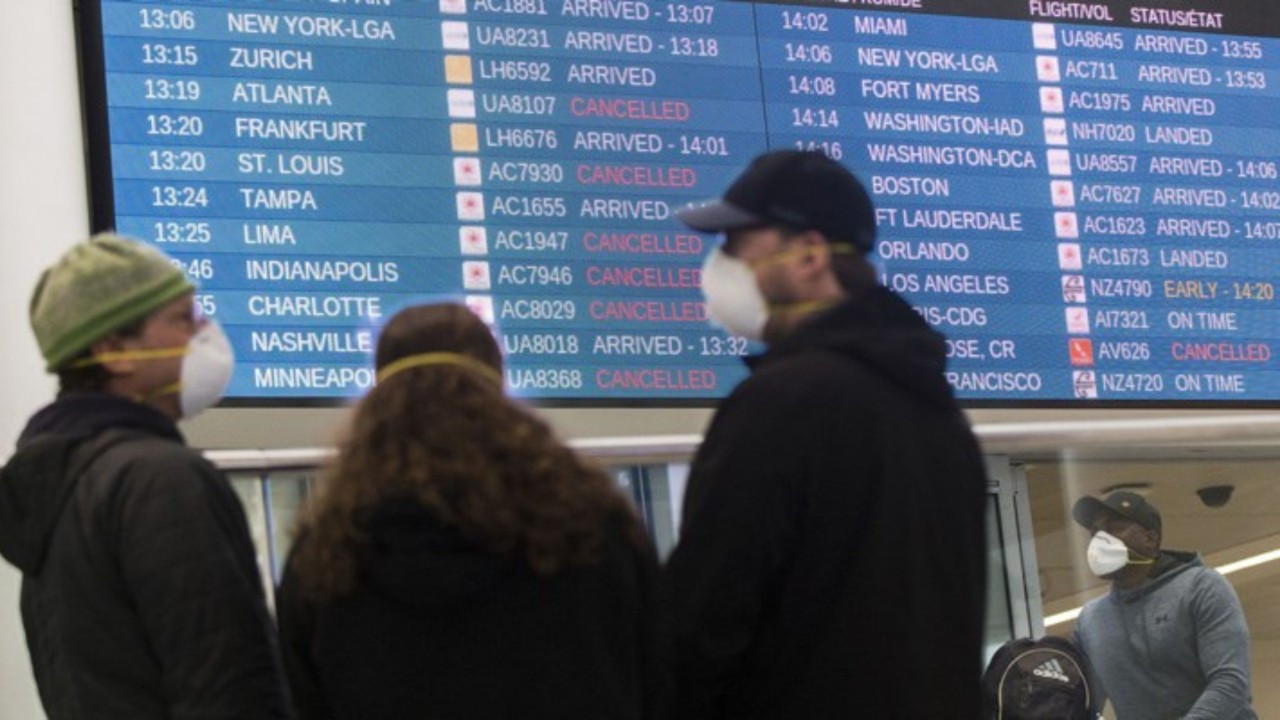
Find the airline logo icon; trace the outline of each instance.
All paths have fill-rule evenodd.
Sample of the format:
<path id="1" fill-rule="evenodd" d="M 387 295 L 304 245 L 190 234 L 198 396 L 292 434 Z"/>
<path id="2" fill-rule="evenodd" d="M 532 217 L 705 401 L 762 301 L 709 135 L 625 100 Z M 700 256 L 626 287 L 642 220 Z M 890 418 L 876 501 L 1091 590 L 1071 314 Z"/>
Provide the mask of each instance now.
<path id="1" fill-rule="evenodd" d="M 1068 144 L 1068 137 L 1066 121 L 1062 118 L 1044 118 L 1044 127 L 1045 141 L 1047 145 L 1064 146 Z"/>
<path id="2" fill-rule="evenodd" d="M 488 261 L 467 261 L 462 264 L 464 290 L 487 290 L 491 289 L 490 278 L 490 267 Z"/>
<path id="3" fill-rule="evenodd" d="M 441 23 L 442 42 L 443 48 L 447 50 L 470 50 L 469 35 L 469 27 L 467 22 L 459 21 L 445 21 Z"/>
<path id="4" fill-rule="evenodd" d="M 1063 275 L 1061 279 L 1064 302 L 1073 303 L 1086 303 L 1087 299 L 1084 276 L 1078 275 Z"/>
<path id="5" fill-rule="evenodd" d="M 455 184 L 459 186 L 478 186 L 482 184 L 482 167 L 479 159 L 470 157 L 459 157 L 453 159 L 453 168 Z"/>
<path id="6" fill-rule="evenodd" d="M 1072 371 L 1074 396 L 1078 399 L 1094 399 L 1098 398 L 1098 392 L 1096 374 L 1092 369 L 1085 371 Z"/>
<path id="7" fill-rule="evenodd" d="M 458 192 L 456 196 L 457 215 L 460 220 L 471 221 L 483 221 L 485 217 L 484 201 L 483 194 L 479 192 Z"/>
<path id="8" fill-rule="evenodd" d="M 449 89 L 447 93 L 448 112 L 451 118 L 470 119 L 476 117 L 476 107 L 474 90 L 466 89 Z"/>
<path id="9" fill-rule="evenodd" d="M 481 226 L 462 226 L 459 230 L 459 236 L 460 252 L 464 255 L 487 255 L 488 251 L 486 227 Z"/>
<path id="10" fill-rule="evenodd" d="M 451 147 L 454 152 L 478 152 L 479 148 L 478 137 L 478 127 L 472 123 L 453 123 L 450 127 L 450 133 Z"/>
<path id="11" fill-rule="evenodd" d="M 493 297 L 484 295 L 468 295 L 464 297 L 464 304 L 472 313 L 476 315 L 484 322 L 489 325 L 493 325 L 495 321 L 495 316 L 493 302 Z"/>
<path id="12" fill-rule="evenodd" d="M 440 12 L 443 14 L 465 14 L 467 10 L 465 0 L 440 0 Z"/>
<path id="13" fill-rule="evenodd" d="M 1055 26 L 1049 23 L 1035 23 L 1032 25 L 1033 43 L 1033 49 L 1053 51 L 1057 49 Z"/>
<path id="14" fill-rule="evenodd" d="M 1069 339 L 1069 352 L 1070 362 L 1072 366 L 1079 366 L 1090 367 L 1094 365 L 1094 359 L 1092 343 L 1091 339 L 1077 338 Z"/>
<path id="15" fill-rule="evenodd" d="M 473 73 L 470 56 L 464 55 L 446 55 L 444 59 L 445 75 L 447 84 L 473 84 Z"/>
<path id="16" fill-rule="evenodd" d="M 1075 239 L 1079 237 L 1078 221 L 1077 214 L 1073 212 L 1054 212 L 1055 233 L 1058 238 L 1067 239 Z"/>
<path id="17" fill-rule="evenodd" d="M 1065 110 L 1062 88 L 1055 86 L 1046 86 L 1040 88 L 1040 101 L 1042 113 L 1063 114 Z"/>
<path id="18" fill-rule="evenodd" d="M 1061 78 L 1059 61 L 1056 56 L 1041 55 L 1036 58 L 1037 77 L 1040 82 L 1048 82 L 1055 83 L 1060 82 Z"/>
<path id="19" fill-rule="evenodd" d="M 1063 270 L 1082 270 L 1083 266 L 1081 247 L 1078 243 L 1059 243 L 1058 248 L 1059 267 Z"/>
<path id="20" fill-rule="evenodd" d="M 1052 203 L 1055 207 L 1075 207 L 1075 202 L 1074 185 L 1072 181 L 1066 180 L 1055 180 L 1050 183 Z"/>
<path id="21" fill-rule="evenodd" d="M 1088 307 L 1070 307 L 1065 309 L 1065 313 L 1067 329 L 1069 334 L 1089 334 L 1090 330 L 1088 311 Z"/>
<path id="22" fill-rule="evenodd" d="M 1051 175 L 1056 176 L 1069 176 L 1072 174 L 1071 167 L 1071 160 L 1070 151 L 1063 149 L 1049 149 L 1047 152 L 1047 164 Z"/>

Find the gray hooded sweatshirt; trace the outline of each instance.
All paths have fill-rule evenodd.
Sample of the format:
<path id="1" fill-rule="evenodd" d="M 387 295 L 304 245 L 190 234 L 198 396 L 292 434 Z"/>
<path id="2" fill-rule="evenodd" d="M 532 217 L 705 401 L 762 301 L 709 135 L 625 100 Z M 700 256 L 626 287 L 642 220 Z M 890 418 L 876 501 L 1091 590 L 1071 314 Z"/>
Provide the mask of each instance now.
<path id="1" fill-rule="evenodd" d="M 1251 705 L 1250 666 L 1250 640 L 1242 608 L 1232 587 L 1220 573 L 1204 566 L 1197 553 L 1162 551 L 1150 577 L 1142 586 L 1128 591 L 1113 587 L 1110 593 L 1085 605 L 1071 639 L 1085 652 L 1120 720 L 1257 720 Z"/>

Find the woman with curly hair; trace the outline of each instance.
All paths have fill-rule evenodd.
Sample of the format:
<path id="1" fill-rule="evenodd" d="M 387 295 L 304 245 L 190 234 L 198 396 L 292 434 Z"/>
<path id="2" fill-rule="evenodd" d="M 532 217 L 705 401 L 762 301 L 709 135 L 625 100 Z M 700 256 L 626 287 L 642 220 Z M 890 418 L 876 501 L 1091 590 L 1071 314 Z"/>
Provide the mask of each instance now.
<path id="1" fill-rule="evenodd" d="M 378 720 L 406 717 L 451 720 L 504 718 L 635 719 L 657 717 L 662 670 L 655 616 L 655 559 L 630 504 L 605 474 L 586 465 L 539 420 L 503 394 L 500 351 L 489 329 L 467 309 L 454 305 L 422 305 L 399 312 L 380 335 L 376 357 L 378 383 L 356 408 L 348 437 L 303 516 L 279 592 L 279 621 L 286 664 L 300 717 Z"/>

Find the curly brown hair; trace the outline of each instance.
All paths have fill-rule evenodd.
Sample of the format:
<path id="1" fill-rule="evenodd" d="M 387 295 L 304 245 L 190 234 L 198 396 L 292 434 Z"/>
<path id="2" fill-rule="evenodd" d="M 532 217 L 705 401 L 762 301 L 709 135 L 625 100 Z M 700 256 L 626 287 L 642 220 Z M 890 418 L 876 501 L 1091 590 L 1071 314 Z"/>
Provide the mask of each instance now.
<path id="1" fill-rule="evenodd" d="M 378 383 L 359 404 L 337 459 L 323 474 L 320 490 L 309 502 L 297 529 L 301 542 L 292 561 L 305 593 L 322 599 L 351 593 L 355 583 L 355 551 L 369 540 L 362 523 L 378 505 L 391 498 L 413 497 L 440 522 L 455 527 L 466 537 L 494 553 L 522 557 L 536 574 L 551 575 L 566 567 L 590 564 L 599 560 L 608 524 L 620 520 L 632 540 L 643 544 L 643 531 L 629 502 L 602 471 L 589 466 L 555 437 L 549 427 L 507 396 L 488 368 L 501 373 L 502 356 L 490 330 L 465 307 L 449 304 L 411 306 L 395 315 L 379 337 L 376 360 L 379 370 L 406 357 L 443 352 L 465 355 L 484 367 L 438 364 L 408 368 Z"/>

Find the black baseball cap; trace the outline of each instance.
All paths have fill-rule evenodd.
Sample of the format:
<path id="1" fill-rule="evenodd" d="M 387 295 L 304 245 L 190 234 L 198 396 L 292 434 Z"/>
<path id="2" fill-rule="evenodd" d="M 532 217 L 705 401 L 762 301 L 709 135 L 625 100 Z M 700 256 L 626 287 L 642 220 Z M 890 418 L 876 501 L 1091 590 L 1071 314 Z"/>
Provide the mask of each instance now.
<path id="1" fill-rule="evenodd" d="M 1153 505 L 1140 495 L 1129 491 L 1117 491 L 1110 494 L 1104 501 L 1092 496 L 1086 496 L 1079 499 L 1073 507 L 1072 516 L 1077 523 L 1088 530 L 1092 530 L 1099 513 L 1109 513 L 1129 519 L 1158 534 L 1162 533 L 1162 521 L 1160 513 Z"/>
<path id="2" fill-rule="evenodd" d="M 686 206 L 675 213 L 677 218 L 693 229 L 705 232 L 721 232 L 761 225 L 776 224 L 800 230 L 819 230 L 832 242 L 849 243 L 865 254 L 873 250 L 876 234 L 874 205 L 862 183 L 843 165 L 816 151 L 780 150 L 757 156 L 729 187 L 722 198 Z"/>

